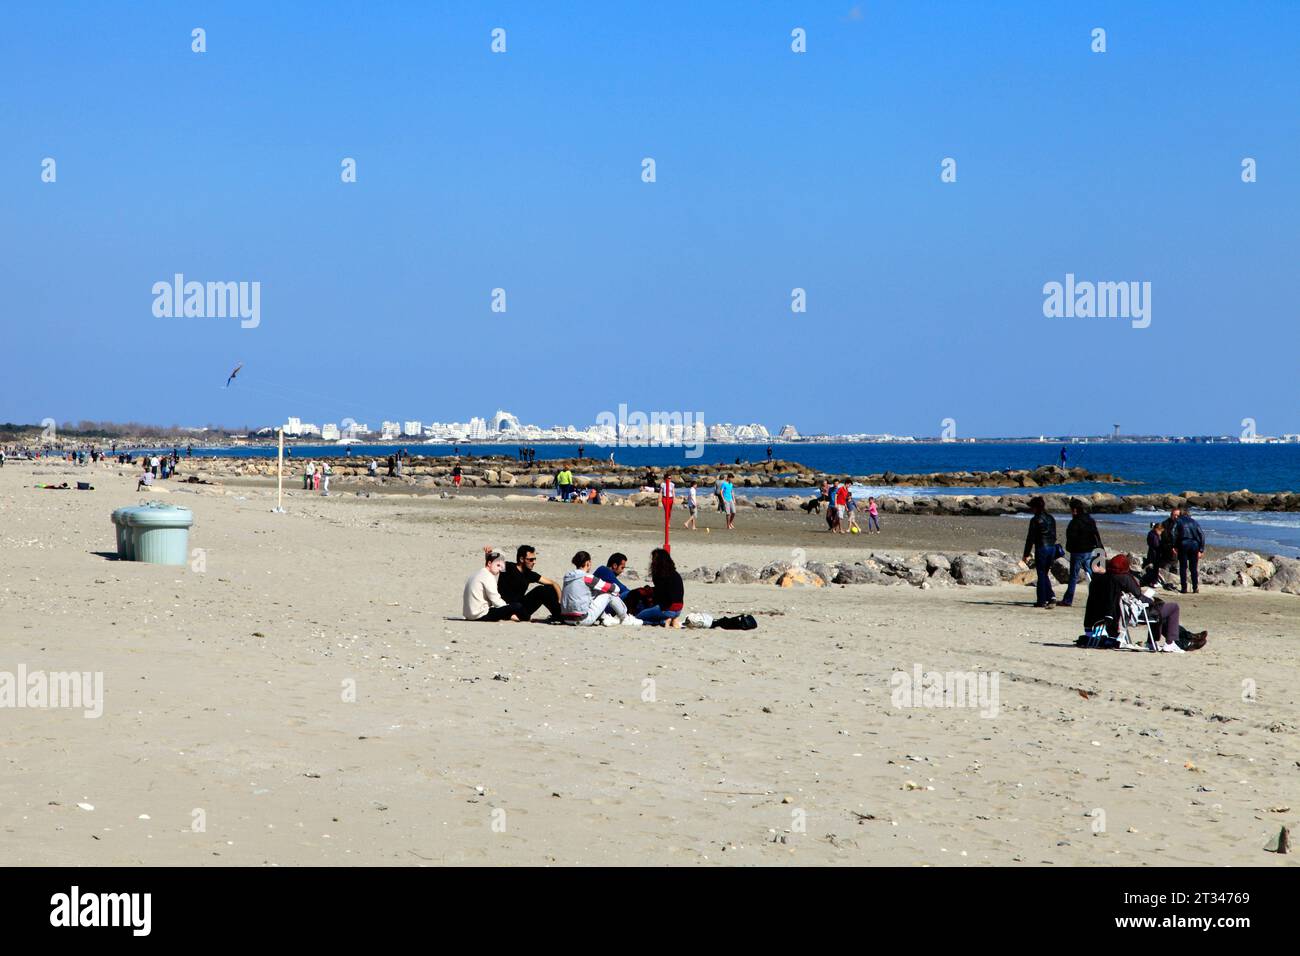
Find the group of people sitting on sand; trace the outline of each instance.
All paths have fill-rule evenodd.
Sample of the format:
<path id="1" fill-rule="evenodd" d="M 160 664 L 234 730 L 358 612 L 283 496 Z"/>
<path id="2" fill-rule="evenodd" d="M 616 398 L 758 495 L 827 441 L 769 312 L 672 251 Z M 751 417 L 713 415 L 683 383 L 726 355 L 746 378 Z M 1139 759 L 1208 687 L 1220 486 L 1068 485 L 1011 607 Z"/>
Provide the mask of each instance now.
<path id="1" fill-rule="evenodd" d="M 572 568 L 564 574 L 561 583 L 545 577 L 536 570 L 537 552 L 532 545 L 519 545 L 513 563 L 508 563 L 504 552 L 492 547 L 484 547 L 484 566 L 467 580 L 463 594 L 463 616 L 469 621 L 527 621 L 544 606 L 549 612 L 549 622 L 580 625 L 655 625 L 678 627 L 684 600 L 684 584 L 669 552 L 661 548 L 653 549 L 650 556 L 650 585 L 632 589 L 619 580 L 627 565 L 627 556 L 615 551 L 604 565 L 593 569 L 590 553 L 579 550 L 571 559 Z"/>

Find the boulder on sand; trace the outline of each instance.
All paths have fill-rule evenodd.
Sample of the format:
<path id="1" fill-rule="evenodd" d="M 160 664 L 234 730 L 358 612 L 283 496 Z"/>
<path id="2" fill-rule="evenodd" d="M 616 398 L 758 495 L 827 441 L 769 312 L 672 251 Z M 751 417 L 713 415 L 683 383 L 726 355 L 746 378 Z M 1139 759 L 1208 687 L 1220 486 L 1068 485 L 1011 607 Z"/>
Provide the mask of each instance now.
<path id="1" fill-rule="evenodd" d="M 979 554 L 960 554 L 951 561 L 951 575 L 963 585 L 992 586 L 1001 583 L 1001 577 L 993 560 Z"/>
<path id="2" fill-rule="evenodd" d="M 1275 555 L 1268 560 L 1275 566 L 1275 572 L 1266 583 L 1262 585 L 1263 589 L 1269 591 L 1276 591 L 1288 594 L 1300 594 L 1300 560 L 1281 556 Z"/>
<path id="3" fill-rule="evenodd" d="M 781 574 L 775 582 L 777 586 L 785 588 L 798 587 L 822 587 L 826 584 L 821 577 L 801 568 L 792 568 Z"/>
<path id="4" fill-rule="evenodd" d="M 733 562 L 726 565 L 717 572 L 714 583 L 735 584 L 748 584 L 757 583 L 759 579 L 757 572 L 750 566 L 740 563 Z"/>

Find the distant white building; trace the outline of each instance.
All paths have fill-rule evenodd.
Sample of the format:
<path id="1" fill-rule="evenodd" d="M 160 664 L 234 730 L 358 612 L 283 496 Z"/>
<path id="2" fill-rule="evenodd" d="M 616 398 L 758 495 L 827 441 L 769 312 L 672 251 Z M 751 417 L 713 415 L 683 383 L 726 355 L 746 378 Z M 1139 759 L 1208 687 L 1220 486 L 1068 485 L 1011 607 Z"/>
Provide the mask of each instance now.
<path id="1" fill-rule="evenodd" d="M 340 433 L 337 424 L 333 423 L 327 423 L 321 427 L 321 439 L 328 441 L 334 441 L 340 439 Z"/>
<path id="2" fill-rule="evenodd" d="M 402 431 L 401 424 L 397 422 L 383 421 L 381 424 L 381 440 L 391 440 L 401 437 Z"/>
<path id="3" fill-rule="evenodd" d="M 511 413 L 498 409 L 494 416 L 491 430 L 494 434 L 498 434 L 509 431 L 520 431 L 521 425 L 517 417 Z"/>
<path id="4" fill-rule="evenodd" d="M 300 419 L 296 417 L 289 417 L 284 428 L 284 434 L 287 436 L 299 436 L 302 432 L 302 424 Z"/>
<path id="5" fill-rule="evenodd" d="M 418 421 L 405 421 L 403 424 L 403 435 L 407 437 L 419 437 L 423 434 L 422 427 L 422 423 Z"/>
<path id="6" fill-rule="evenodd" d="M 779 433 L 779 438 L 783 440 L 796 440 L 800 437 L 796 427 L 792 424 L 786 424 L 781 426 Z"/>
<path id="7" fill-rule="evenodd" d="M 316 425 L 312 423 L 301 423 L 299 434 L 305 436 L 319 436 L 322 430 Z"/>
<path id="8" fill-rule="evenodd" d="M 488 428 L 487 423 L 482 417 L 474 417 L 470 420 L 467 437 L 469 440 L 482 441 L 488 437 Z"/>

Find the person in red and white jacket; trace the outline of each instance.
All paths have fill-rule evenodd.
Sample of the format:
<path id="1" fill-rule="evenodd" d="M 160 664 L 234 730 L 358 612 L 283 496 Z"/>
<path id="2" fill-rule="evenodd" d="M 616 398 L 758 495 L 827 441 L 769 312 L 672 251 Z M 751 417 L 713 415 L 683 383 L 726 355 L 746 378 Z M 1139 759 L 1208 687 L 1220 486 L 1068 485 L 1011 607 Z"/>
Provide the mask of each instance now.
<path id="1" fill-rule="evenodd" d="M 574 569 L 566 573 L 563 580 L 561 603 L 562 615 L 567 622 L 587 627 L 602 622 L 611 625 L 621 623 L 634 626 L 643 624 L 640 620 L 629 615 L 626 605 L 617 595 L 615 585 L 597 577 L 591 571 L 591 557 L 586 551 L 579 551 L 572 558 Z M 607 609 L 614 616 L 602 618 Z"/>

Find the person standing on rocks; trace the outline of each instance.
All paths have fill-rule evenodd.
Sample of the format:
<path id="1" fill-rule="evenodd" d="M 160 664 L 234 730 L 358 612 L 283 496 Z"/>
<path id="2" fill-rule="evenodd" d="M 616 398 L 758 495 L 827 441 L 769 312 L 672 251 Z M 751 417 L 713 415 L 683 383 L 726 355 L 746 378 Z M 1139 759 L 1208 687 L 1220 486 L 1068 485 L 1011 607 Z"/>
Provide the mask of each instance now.
<path id="1" fill-rule="evenodd" d="M 1036 608 L 1050 609 L 1056 607 L 1056 602 L 1050 574 L 1052 564 L 1058 555 L 1059 547 L 1057 540 L 1055 518 L 1047 511 L 1044 499 L 1036 495 L 1029 503 L 1033 516 L 1030 521 L 1024 549 L 1023 560 L 1028 564 L 1032 553 L 1037 576 Z"/>
<path id="2" fill-rule="evenodd" d="M 1070 501 L 1072 516 L 1066 530 L 1066 549 L 1070 557 L 1070 574 L 1066 592 L 1059 605 L 1063 607 L 1072 606 L 1078 575 L 1083 573 L 1091 583 L 1091 574 L 1088 570 L 1093 552 L 1103 547 L 1101 537 L 1095 521 L 1089 513 L 1083 501 L 1076 498 Z"/>
<path id="3" fill-rule="evenodd" d="M 1199 524 L 1191 515 L 1191 505 L 1185 505 L 1181 510 L 1181 515 L 1173 527 L 1173 541 L 1178 557 L 1181 593 L 1187 594 L 1188 570 L 1190 565 L 1193 593 L 1199 593 L 1199 559 L 1204 556 L 1205 541 L 1203 532 Z"/>

